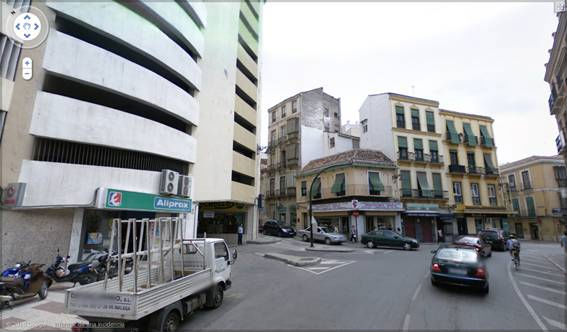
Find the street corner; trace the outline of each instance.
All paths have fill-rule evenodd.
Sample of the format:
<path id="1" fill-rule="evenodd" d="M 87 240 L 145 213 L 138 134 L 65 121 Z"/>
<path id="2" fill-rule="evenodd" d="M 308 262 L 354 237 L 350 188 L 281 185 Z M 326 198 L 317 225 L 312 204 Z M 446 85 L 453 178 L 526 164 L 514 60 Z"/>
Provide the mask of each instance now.
<path id="1" fill-rule="evenodd" d="M 314 265 L 320 263 L 322 259 L 318 257 L 302 257 L 277 253 L 265 253 L 262 257 L 278 260 L 291 265 L 299 267 L 302 267 Z"/>

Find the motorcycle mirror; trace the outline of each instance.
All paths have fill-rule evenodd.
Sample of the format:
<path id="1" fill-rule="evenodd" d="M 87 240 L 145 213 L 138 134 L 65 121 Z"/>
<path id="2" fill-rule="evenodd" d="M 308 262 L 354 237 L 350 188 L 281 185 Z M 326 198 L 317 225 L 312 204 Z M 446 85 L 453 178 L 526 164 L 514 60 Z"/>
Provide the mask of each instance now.
<path id="1" fill-rule="evenodd" d="M 238 256 L 238 253 L 236 247 L 233 252 L 233 253 L 232 257 L 234 261 L 236 261 Z"/>

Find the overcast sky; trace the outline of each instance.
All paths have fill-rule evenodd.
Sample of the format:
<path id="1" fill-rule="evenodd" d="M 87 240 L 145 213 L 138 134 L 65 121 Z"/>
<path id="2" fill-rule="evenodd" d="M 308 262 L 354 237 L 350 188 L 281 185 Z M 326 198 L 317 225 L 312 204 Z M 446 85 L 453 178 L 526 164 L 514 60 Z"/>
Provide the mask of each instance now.
<path id="1" fill-rule="evenodd" d="M 437 100 L 442 108 L 462 112 L 486 115 L 495 119 L 494 126 L 499 163 L 509 162 L 532 155 L 554 155 L 556 151 L 554 140 L 558 133 L 557 125 L 548 108 L 549 85 L 544 81 L 545 66 L 553 40 L 551 34 L 555 31 L 558 21 L 551 2 L 540 3 L 336 3 L 267 2 L 264 8 L 263 24 L 262 111 L 262 143 L 267 143 L 267 109 L 282 100 L 299 92 L 323 86 L 326 93 L 341 98 L 342 122 L 358 120 L 358 110 L 367 95 L 384 92 L 394 92 Z"/>

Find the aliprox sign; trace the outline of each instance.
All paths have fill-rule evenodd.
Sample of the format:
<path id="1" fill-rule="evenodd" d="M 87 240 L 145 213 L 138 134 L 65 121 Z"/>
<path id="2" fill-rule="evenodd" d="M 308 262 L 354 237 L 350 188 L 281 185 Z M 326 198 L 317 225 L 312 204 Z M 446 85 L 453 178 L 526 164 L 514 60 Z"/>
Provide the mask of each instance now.
<path id="1" fill-rule="evenodd" d="M 187 213 L 191 212 L 192 204 L 191 199 L 175 198 L 143 193 L 112 189 L 107 189 L 104 207 L 110 209 L 157 212 L 172 212 Z"/>

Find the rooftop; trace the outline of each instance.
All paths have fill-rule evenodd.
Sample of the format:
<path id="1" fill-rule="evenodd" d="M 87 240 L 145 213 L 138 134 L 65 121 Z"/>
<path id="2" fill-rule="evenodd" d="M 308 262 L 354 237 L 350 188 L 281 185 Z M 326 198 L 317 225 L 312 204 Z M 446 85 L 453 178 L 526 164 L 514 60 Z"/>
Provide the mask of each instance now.
<path id="1" fill-rule="evenodd" d="M 310 161 L 303 169 L 304 172 L 336 164 L 349 163 L 356 164 L 354 163 L 374 164 L 386 167 L 396 167 L 395 163 L 380 151 L 363 149 L 355 149 L 321 158 Z"/>
<path id="2" fill-rule="evenodd" d="M 541 162 L 560 162 L 564 161 L 563 157 L 560 155 L 557 155 L 553 156 L 532 156 L 512 162 L 503 164 L 500 167 L 502 172 L 506 169 L 510 169 L 515 167 L 538 161 Z"/>
<path id="3" fill-rule="evenodd" d="M 291 96 L 284 99 L 274 105 L 270 107 L 269 106 L 268 112 L 274 109 L 275 108 L 279 107 L 283 104 L 288 102 L 289 100 L 294 99 L 303 94 L 314 92 L 318 92 L 325 95 L 337 100 L 340 100 L 340 98 L 337 98 L 328 94 L 323 91 L 323 87 L 319 87 L 314 89 L 303 91 Z"/>
<path id="4" fill-rule="evenodd" d="M 399 99 L 404 99 L 419 103 L 433 105 L 431 106 L 437 107 L 439 106 L 439 102 L 435 100 L 417 97 L 402 94 L 390 92 L 384 92 L 386 93 L 370 94 L 369 96 L 390 95 L 390 98 Z"/>
<path id="5" fill-rule="evenodd" d="M 450 115 L 461 116 L 471 117 L 489 121 L 491 122 L 495 121 L 491 117 L 482 115 L 467 113 L 452 111 L 444 109 L 440 109 L 440 112 L 446 113 Z"/>

